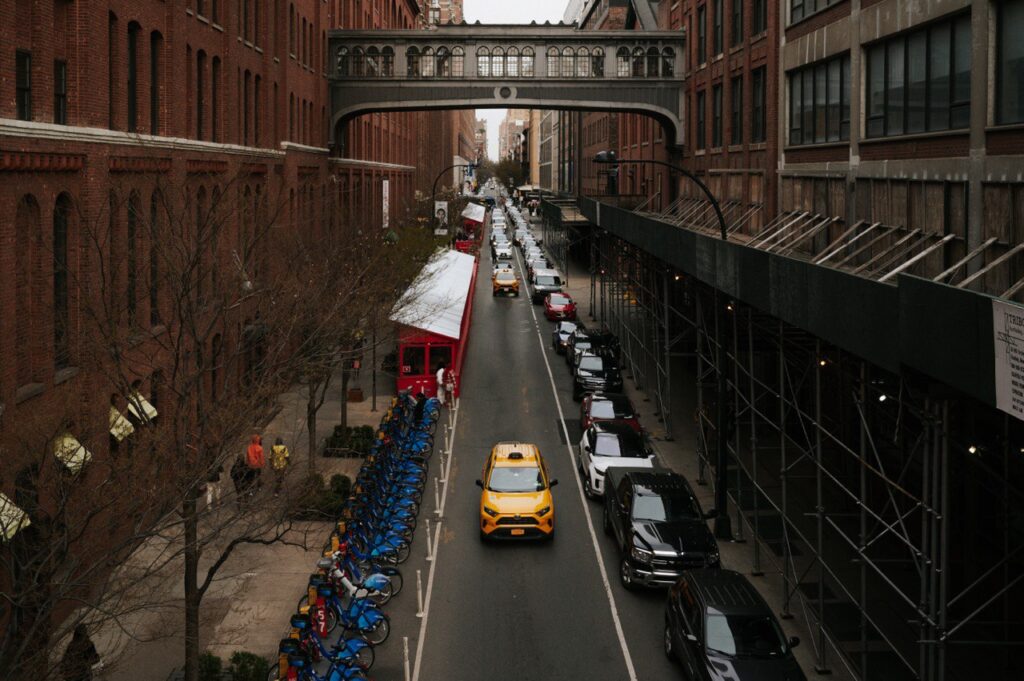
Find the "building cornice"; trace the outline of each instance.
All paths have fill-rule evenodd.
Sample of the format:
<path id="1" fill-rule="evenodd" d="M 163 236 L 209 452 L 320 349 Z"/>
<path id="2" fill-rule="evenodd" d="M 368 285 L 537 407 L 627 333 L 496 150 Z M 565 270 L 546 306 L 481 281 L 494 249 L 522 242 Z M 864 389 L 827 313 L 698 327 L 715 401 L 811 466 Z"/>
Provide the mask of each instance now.
<path id="1" fill-rule="evenodd" d="M 387 170 L 393 170 L 407 172 L 412 172 L 417 170 L 416 166 L 361 160 L 362 159 L 340 158 L 332 158 L 328 160 L 334 166 L 339 166 L 345 168 L 365 168 Z"/>

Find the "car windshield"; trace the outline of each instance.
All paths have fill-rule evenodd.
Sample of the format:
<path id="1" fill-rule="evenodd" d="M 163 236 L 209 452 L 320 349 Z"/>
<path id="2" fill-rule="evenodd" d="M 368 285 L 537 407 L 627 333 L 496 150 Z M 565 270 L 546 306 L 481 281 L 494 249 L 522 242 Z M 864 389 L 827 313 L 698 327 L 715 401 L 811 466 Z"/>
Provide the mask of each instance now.
<path id="1" fill-rule="evenodd" d="M 788 649 L 778 625 L 771 616 L 743 614 L 726 614 L 712 611 L 707 616 L 706 641 L 707 649 L 727 655 L 741 657 L 773 658 L 785 655 Z"/>
<path id="2" fill-rule="evenodd" d="M 568 305 L 571 301 L 567 296 L 553 294 L 550 298 L 550 303 L 553 305 Z"/>
<path id="3" fill-rule="evenodd" d="M 538 467 L 526 466 L 510 466 L 502 467 L 498 466 L 492 470 L 488 484 L 488 489 L 493 492 L 504 493 L 530 493 L 544 490 L 543 478 Z"/>
<path id="4" fill-rule="evenodd" d="M 601 419 L 628 419 L 634 417 L 628 403 L 624 400 L 594 399 L 591 405 L 590 413 L 592 418 Z"/>
<path id="5" fill-rule="evenodd" d="M 673 492 L 660 496 L 639 495 L 635 498 L 632 513 L 633 520 L 664 521 L 698 519 L 700 515 L 690 495 L 683 492 Z"/>
<path id="6" fill-rule="evenodd" d="M 585 356 L 580 358 L 579 367 L 580 369 L 590 371 L 602 371 L 604 368 L 603 360 L 599 357 L 593 356 Z"/>
<path id="7" fill-rule="evenodd" d="M 536 284 L 544 286 L 560 286 L 560 282 L 559 277 L 551 275 L 538 275 L 536 278 Z"/>
<path id="8" fill-rule="evenodd" d="M 568 335 L 574 332 L 577 328 L 575 324 L 571 322 L 563 322 L 559 325 L 558 332 L 562 335 Z"/>
<path id="9" fill-rule="evenodd" d="M 598 433 L 593 449 L 593 453 L 598 456 L 615 457 L 622 457 L 641 458 L 645 456 L 644 452 L 640 448 L 629 446 L 631 444 L 619 435 L 612 433 Z"/>
<path id="10" fill-rule="evenodd" d="M 496 276 L 496 280 L 500 283 L 510 283 L 516 280 L 514 273 L 510 272 L 499 272 Z"/>

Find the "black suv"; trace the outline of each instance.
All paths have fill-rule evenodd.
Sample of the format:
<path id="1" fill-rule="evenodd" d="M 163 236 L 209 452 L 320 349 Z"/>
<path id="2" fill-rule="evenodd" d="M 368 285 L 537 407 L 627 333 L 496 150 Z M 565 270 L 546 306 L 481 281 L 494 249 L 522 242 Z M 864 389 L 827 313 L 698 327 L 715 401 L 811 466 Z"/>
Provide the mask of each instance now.
<path id="1" fill-rule="evenodd" d="M 731 570 L 694 570 L 686 572 L 670 590 L 666 607 L 663 647 L 667 656 L 681 663 L 689 680 L 698 681 L 726 678 L 742 681 L 807 681 L 791 651 L 800 642 L 795 636 L 787 641 L 768 604 L 744 576 Z"/>
<path id="2" fill-rule="evenodd" d="M 614 537 L 620 551 L 620 581 L 627 590 L 639 586 L 669 586 L 675 583 L 684 570 L 694 568 L 717 568 L 720 564 L 717 543 L 704 521 L 713 514 L 704 515 L 687 479 L 673 471 L 636 468 L 607 468 L 605 484 L 603 521 L 605 533 Z"/>
<path id="3" fill-rule="evenodd" d="M 613 359 L 585 351 L 578 357 L 573 374 L 573 397 L 574 401 L 580 401 L 585 393 L 596 392 L 621 392 L 623 385 L 623 380 L 617 364 Z"/>

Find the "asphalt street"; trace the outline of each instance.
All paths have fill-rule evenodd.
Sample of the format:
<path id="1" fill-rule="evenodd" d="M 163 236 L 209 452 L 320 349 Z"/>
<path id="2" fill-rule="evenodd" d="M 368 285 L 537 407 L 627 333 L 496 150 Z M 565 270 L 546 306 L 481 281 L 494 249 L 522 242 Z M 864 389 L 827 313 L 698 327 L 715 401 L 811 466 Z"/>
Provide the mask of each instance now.
<path id="1" fill-rule="evenodd" d="M 679 674 L 661 652 L 664 591 L 626 592 L 617 579 L 618 553 L 601 531 L 600 505 L 583 499 L 575 466 L 575 445 L 579 438 L 578 405 L 571 398 L 571 380 L 564 361 L 550 346 L 551 323 L 544 320 L 541 306 L 533 307 L 525 293 L 519 298 L 492 298 L 489 278 L 491 267 L 489 253 L 484 248 L 474 303 L 474 317 L 463 375 L 462 392 L 441 535 L 426 611 L 418 663 L 413 665 L 413 680 L 483 681 L 669 679 Z M 483 544 L 478 537 L 479 488 L 474 485 L 492 445 L 501 440 L 522 440 L 538 445 L 559 485 L 554 490 L 557 535 L 552 542 Z M 566 447 L 566 432 L 573 451 Z"/>

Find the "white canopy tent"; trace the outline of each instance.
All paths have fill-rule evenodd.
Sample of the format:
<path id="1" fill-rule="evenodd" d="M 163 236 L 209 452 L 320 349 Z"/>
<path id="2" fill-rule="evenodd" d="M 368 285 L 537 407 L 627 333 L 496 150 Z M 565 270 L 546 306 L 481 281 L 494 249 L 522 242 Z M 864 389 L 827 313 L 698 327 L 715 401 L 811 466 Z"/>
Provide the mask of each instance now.
<path id="1" fill-rule="evenodd" d="M 475 256 L 451 250 L 436 254 L 430 259 L 414 282 L 397 303 L 390 316 L 391 321 L 456 340 L 460 339 L 462 320 L 475 267 Z"/>

